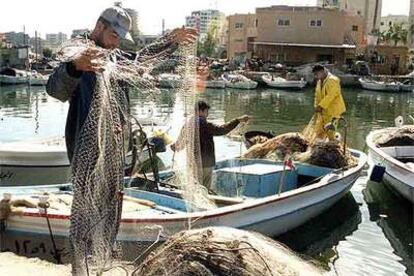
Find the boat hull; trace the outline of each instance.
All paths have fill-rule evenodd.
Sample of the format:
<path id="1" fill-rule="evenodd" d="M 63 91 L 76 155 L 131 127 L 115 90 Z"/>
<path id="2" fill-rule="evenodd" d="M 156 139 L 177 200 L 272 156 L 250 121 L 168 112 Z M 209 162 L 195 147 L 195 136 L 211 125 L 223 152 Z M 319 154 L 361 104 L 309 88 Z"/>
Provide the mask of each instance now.
<path id="1" fill-rule="evenodd" d="M 149 217 L 122 218 L 118 239 L 124 248 L 141 248 L 149 245 L 158 240 L 161 229 L 163 234 L 161 240 L 180 231 L 190 228 L 201 228 L 211 226 L 225 226 L 256 231 L 271 237 L 284 233 L 302 224 L 325 211 L 334 204 L 347 193 L 358 178 L 366 161 L 366 157 L 363 153 L 359 153 L 359 165 L 344 172 L 333 172 L 324 177 L 317 183 L 286 192 L 281 194 L 248 200 L 238 204 L 209 210 L 190 213 L 169 214 Z M 23 251 L 23 255 L 36 256 L 48 259 L 53 258 L 50 253 L 50 237 L 44 215 L 34 212 L 32 213 L 25 213 L 21 216 L 13 216 L 8 219 L 5 233 L 7 249 L 21 252 L 24 243 L 34 247 Z M 68 248 L 69 215 L 49 215 L 50 221 L 55 238 L 59 243 L 58 248 Z M 136 258 L 140 251 L 135 250 L 124 250 L 124 259 Z M 134 196 L 134 190 L 128 190 L 130 196 Z"/>
<path id="2" fill-rule="evenodd" d="M 412 203 L 414 204 L 414 169 L 399 161 L 388 153 L 392 151 L 401 153 L 399 157 L 403 158 L 406 157 L 414 157 L 414 147 L 411 147 L 410 151 L 409 151 L 403 147 L 398 147 L 386 148 L 386 150 L 379 148 L 373 142 L 376 135 L 390 131 L 396 128 L 388 128 L 386 129 L 374 131 L 369 134 L 366 140 L 367 145 L 369 149 L 368 153 L 370 165 L 377 165 L 379 164 L 385 167 L 384 182 L 394 190 Z M 405 152 L 406 156 L 402 155 Z"/>

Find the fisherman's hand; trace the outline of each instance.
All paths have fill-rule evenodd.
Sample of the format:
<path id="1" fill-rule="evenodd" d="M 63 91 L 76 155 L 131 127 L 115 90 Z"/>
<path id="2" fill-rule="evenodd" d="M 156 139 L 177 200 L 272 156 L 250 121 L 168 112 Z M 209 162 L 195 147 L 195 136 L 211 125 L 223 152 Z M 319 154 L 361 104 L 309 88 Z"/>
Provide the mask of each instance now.
<path id="1" fill-rule="evenodd" d="M 315 109 L 315 113 L 321 113 L 323 110 L 323 108 L 319 106 L 318 105 Z"/>
<path id="2" fill-rule="evenodd" d="M 183 45 L 186 45 L 194 43 L 197 39 L 198 35 L 198 33 L 195 29 L 191 28 L 187 28 L 183 27 L 184 28 L 178 28 L 173 30 L 169 35 L 170 39 L 175 43 Z"/>
<path id="3" fill-rule="evenodd" d="M 103 64 L 98 60 L 103 57 L 104 53 L 98 49 L 96 48 L 88 48 L 87 50 L 82 53 L 75 59 L 72 62 L 75 67 L 77 71 L 90 72 L 95 72 L 100 73 L 104 71 Z"/>
<path id="4" fill-rule="evenodd" d="M 176 150 L 176 148 L 175 144 L 172 144 L 170 147 L 173 152 L 177 151 Z"/>
<path id="5" fill-rule="evenodd" d="M 244 115 L 238 118 L 239 122 L 246 123 L 251 119 L 251 117 L 247 115 Z"/>

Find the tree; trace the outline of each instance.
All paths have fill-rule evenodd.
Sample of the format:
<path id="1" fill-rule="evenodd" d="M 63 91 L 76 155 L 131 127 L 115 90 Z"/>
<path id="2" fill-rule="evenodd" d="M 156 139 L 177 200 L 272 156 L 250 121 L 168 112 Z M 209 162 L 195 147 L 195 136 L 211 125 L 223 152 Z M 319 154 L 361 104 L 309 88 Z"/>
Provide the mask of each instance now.
<path id="1" fill-rule="evenodd" d="M 44 48 L 43 51 L 43 56 L 46 58 L 51 58 L 53 54 L 53 53 L 52 49 L 48 48 Z"/>
<path id="2" fill-rule="evenodd" d="M 399 42 L 402 42 L 403 44 L 407 44 L 409 31 L 406 29 L 404 29 L 402 24 L 401 24 L 394 23 L 394 24 L 389 26 L 389 29 L 385 32 L 384 37 L 384 41 L 387 42 L 393 41 L 395 47 L 396 46 L 397 46 Z"/>
<path id="3" fill-rule="evenodd" d="M 204 55 L 208 57 L 212 57 L 216 55 L 218 44 L 218 39 L 219 27 L 217 22 L 216 21 L 212 21 L 211 25 L 207 34 L 207 36 L 205 40 L 199 43 L 198 42 L 197 51 L 197 56 Z"/>

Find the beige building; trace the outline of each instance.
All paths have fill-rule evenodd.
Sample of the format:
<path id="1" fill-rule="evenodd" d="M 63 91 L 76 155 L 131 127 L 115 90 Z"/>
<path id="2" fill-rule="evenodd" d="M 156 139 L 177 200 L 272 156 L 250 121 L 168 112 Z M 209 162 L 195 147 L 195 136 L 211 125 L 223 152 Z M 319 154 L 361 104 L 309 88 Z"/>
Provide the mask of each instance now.
<path id="1" fill-rule="evenodd" d="M 380 28 L 380 19 L 382 11 L 382 0 L 318 0 L 317 2 L 318 6 L 322 7 L 331 8 L 335 8 L 349 12 L 355 14 L 360 15 L 364 18 L 365 24 L 365 29 L 368 34 Z"/>
<path id="2" fill-rule="evenodd" d="M 231 59 L 231 58 L 244 57 L 250 58 L 252 54 L 253 47 L 254 46 L 248 43 L 252 43 L 257 36 L 257 22 L 255 14 L 236 14 L 227 17 L 228 25 L 227 53 L 227 57 Z"/>
<path id="3" fill-rule="evenodd" d="M 328 61 L 342 64 L 355 56 L 355 52 L 364 46 L 364 21 L 362 17 L 357 15 L 352 15 L 337 9 L 326 9 L 319 7 L 272 6 L 265 8 L 256 8 L 256 15 L 235 15 L 229 17 L 229 58 L 239 55 L 254 56 L 267 60 L 295 65 L 309 62 Z"/>

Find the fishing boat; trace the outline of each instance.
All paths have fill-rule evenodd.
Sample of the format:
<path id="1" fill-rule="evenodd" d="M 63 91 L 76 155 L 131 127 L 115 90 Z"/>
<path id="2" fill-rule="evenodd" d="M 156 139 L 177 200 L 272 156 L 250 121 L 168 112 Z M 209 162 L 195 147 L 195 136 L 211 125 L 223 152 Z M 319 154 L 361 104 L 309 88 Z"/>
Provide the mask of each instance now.
<path id="1" fill-rule="evenodd" d="M 376 141 L 381 137 L 397 130 L 401 128 L 408 127 L 414 128 L 414 124 L 410 126 L 393 127 L 376 130 L 370 132 L 366 139 L 366 143 L 369 149 L 370 162 L 374 166 L 376 165 L 385 168 L 384 180 L 390 187 L 414 204 L 414 145 L 412 144 L 395 146 L 379 147 Z"/>
<path id="2" fill-rule="evenodd" d="M 364 78 L 360 78 L 359 81 L 363 89 L 374 91 L 397 92 L 399 92 L 401 88 L 401 83 L 399 82 L 389 82 L 372 80 Z"/>
<path id="3" fill-rule="evenodd" d="M 288 80 L 281 77 L 274 77 L 269 74 L 267 75 L 262 76 L 263 81 L 270 87 L 282 89 L 296 90 L 300 90 L 304 88 L 305 87 L 307 83 L 303 78 L 300 80 Z"/>
<path id="4" fill-rule="evenodd" d="M 33 70 L 29 76 L 29 85 L 32 86 L 44 86 L 46 85 L 48 80 L 48 76 L 44 76 L 39 73 Z"/>
<path id="5" fill-rule="evenodd" d="M 64 137 L 51 137 L 45 138 L 5 143 L 0 143 L 0 187 L 9 186 L 24 186 L 47 185 L 63 183 L 67 183 L 70 179 L 70 163 L 67 156 L 65 140 Z M 139 156 L 139 162 L 144 162 L 149 159 L 149 149 L 145 148 Z M 127 167 L 131 166 L 133 158 L 130 152 L 126 157 Z"/>
<path id="6" fill-rule="evenodd" d="M 226 73 L 222 75 L 222 79 L 224 80 L 226 87 L 231 88 L 248 90 L 257 88 L 258 84 L 257 82 L 251 80 L 244 76 L 240 74 L 228 74 Z"/>
<path id="7" fill-rule="evenodd" d="M 218 195 L 209 195 L 210 199 L 216 202 L 217 207 L 209 209 L 200 208 L 194 203 L 184 201 L 179 190 L 172 187 L 158 187 L 158 192 L 145 191 L 139 188 L 125 188 L 124 204 L 118 239 L 123 246 L 124 259 L 134 259 L 141 253 L 144 245 L 148 246 L 184 229 L 211 226 L 226 226 L 257 231 L 271 237 L 284 233 L 300 225 L 325 211 L 345 195 L 361 174 L 367 158 L 363 152 L 352 151 L 353 156 L 359 160 L 356 166 L 337 170 L 305 164 L 296 164 L 296 168 L 285 168 L 283 162 L 264 160 L 231 159 L 218 162 L 214 173 L 217 178 L 215 191 Z M 3 233 L 4 239 L 1 250 L 8 250 L 28 256 L 36 256 L 52 260 L 51 235 L 62 255 L 68 261 L 68 237 L 70 222 L 70 211 L 71 197 L 70 186 L 60 185 L 59 186 L 0 189 L 0 193 L 10 193 L 12 199 L 34 202 L 31 207 L 22 207 L 17 215 L 12 215 L 7 218 L 5 229 Z M 52 201 L 46 214 L 36 206 L 39 197 L 46 193 Z M 161 172 L 161 180 L 171 177 L 172 172 Z"/>
<path id="8" fill-rule="evenodd" d="M 182 80 L 180 75 L 174 74 L 163 73 L 158 76 L 159 86 L 162 88 L 177 88 L 181 86 L 182 84 Z"/>
<path id="9" fill-rule="evenodd" d="M 29 79 L 28 73 L 25 71 L 12 68 L 6 68 L 0 71 L 0 84 L 3 85 L 12 85 L 27 84 Z"/>
<path id="10" fill-rule="evenodd" d="M 217 89 L 225 89 L 226 85 L 225 81 L 223 80 L 218 79 L 214 80 L 206 80 L 205 82 L 205 86 L 206 88 Z"/>
<path id="11" fill-rule="evenodd" d="M 70 166 L 66 151 L 65 141 L 63 137 L 53 137 L 49 138 L 39 139 L 28 141 L 22 141 L 6 143 L 0 143 L 0 186 L 31 185 L 41 185 L 63 183 L 67 183 L 70 178 Z"/>

